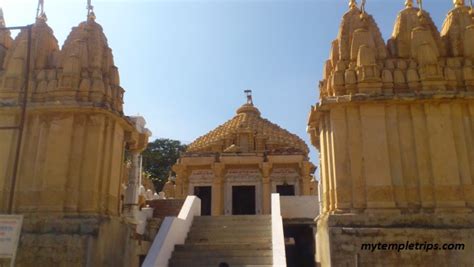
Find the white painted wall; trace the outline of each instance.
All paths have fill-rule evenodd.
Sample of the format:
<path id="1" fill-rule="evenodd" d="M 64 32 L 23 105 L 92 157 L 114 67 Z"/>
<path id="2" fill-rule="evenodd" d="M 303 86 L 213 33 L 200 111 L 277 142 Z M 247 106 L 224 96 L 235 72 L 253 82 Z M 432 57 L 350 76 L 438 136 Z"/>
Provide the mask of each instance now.
<path id="1" fill-rule="evenodd" d="M 307 218 L 314 219 L 319 213 L 319 208 L 320 206 L 318 196 L 314 195 L 309 196 L 280 196 L 280 203 L 281 215 L 284 219 Z"/>
<path id="2" fill-rule="evenodd" d="M 194 216 L 200 216 L 201 208 L 201 200 L 195 196 L 188 196 L 185 201 L 177 217 L 166 217 L 161 226 L 158 233 L 155 238 L 142 266 L 145 267 L 167 267 L 170 258 L 176 244 L 184 244 L 187 235 L 193 222 Z"/>
<path id="3" fill-rule="evenodd" d="M 272 232 L 272 239 L 273 261 L 273 266 L 278 267 L 286 267 L 285 241 L 284 238 L 283 225 L 280 207 L 280 197 L 278 193 L 273 193 L 271 197 L 271 210 Z"/>

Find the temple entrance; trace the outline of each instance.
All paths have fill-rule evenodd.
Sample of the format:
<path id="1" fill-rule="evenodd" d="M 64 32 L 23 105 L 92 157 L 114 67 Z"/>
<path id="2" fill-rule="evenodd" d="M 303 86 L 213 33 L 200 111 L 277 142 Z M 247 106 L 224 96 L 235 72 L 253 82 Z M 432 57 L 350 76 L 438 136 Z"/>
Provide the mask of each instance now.
<path id="1" fill-rule="evenodd" d="M 210 186 L 197 186 L 195 187 L 194 188 L 194 195 L 195 195 L 201 199 L 201 216 L 210 216 L 211 214 L 212 193 L 212 187 Z"/>
<path id="2" fill-rule="evenodd" d="M 314 233 L 313 230 L 312 225 L 306 224 L 299 224 L 295 225 L 284 225 L 285 248 L 286 254 L 286 259 L 287 267 L 314 267 L 315 265 L 314 261 L 315 249 Z"/>
<path id="3" fill-rule="evenodd" d="M 256 214 L 255 186 L 232 186 L 232 215 L 252 215 Z"/>
<path id="4" fill-rule="evenodd" d="M 277 185 L 276 188 L 277 193 L 281 194 L 279 195 L 282 196 L 294 196 L 295 194 L 295 189 L 294 185 Z"/>

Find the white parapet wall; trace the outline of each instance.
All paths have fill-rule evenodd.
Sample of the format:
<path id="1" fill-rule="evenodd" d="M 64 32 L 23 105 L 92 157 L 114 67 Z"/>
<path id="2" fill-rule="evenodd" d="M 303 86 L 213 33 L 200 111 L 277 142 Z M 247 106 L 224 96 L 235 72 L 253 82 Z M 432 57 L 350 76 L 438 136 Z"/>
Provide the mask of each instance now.
<path id="1" fill-rule="evenodd" d="M 271 197 L 271 210 L 272 232 L 272 240 L 273 266 L 278 267 L 286 267 L 285 241 L 284 239 L 283 224 L 280 207 L 280 197 L 278 193 L 273 193 Z"/>
<path id="2" fill-rule="evenodd" d="M 285 219 L 313 219 L 319 215 L 319 208 L 320 206 L 318 196 L 314 195 L 315 196 L 280 196 L 280 202 L 281 216 Z"/>
<path id="3" fill-rule="evenodd" d="M 177 217 L 166 217 L 161 226 L 158 233 L 155 238 L 142 266 L 145 267 L 167 267 L 173 251 L 176 245 L 180 244 L 184 244 L 187 235 L 191 227 L 195 215 L 196 216 L 201 216 L 201 200 L 195 196 L 188 196 L 185 201 Z"/>

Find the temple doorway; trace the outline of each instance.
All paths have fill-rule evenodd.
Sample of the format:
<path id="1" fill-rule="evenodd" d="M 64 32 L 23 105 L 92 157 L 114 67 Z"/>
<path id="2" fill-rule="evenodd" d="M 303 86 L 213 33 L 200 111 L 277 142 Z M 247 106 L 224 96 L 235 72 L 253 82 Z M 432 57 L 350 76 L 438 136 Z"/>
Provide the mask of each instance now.
<path id="1" fill-rule="evenodd" d="M 285 185 L 278 185 L 276 186 L 277 192 L 278 194 L 279 192 L 280 196 L 294 196 L 295 194 L 295 186 L 293 185 L 283 184 Z"/>
<path id="2" fill-rule="evenodd" d="M 195 187 L 194 188 L 194 195 L 195 195 L 201 199 L 201 216 L 210 216 L 211 214 L 212 193 L 212 187 L 210 186 L 197 186 Z"/>
<path id="3" fill-rule="evenodd" d="M 286 259 L 287 267 L 315 267 L 314 259 L 315 251 L 315 247 L 314 232 L 311 224 L 306 224 L 284 225 L 284 231 L 285 243 Z"/>
<path id="4" fill-rule="evenodd" d="M 255 186 L 232 186 L 232 215 L 252 215 L 256 214 Z"/>

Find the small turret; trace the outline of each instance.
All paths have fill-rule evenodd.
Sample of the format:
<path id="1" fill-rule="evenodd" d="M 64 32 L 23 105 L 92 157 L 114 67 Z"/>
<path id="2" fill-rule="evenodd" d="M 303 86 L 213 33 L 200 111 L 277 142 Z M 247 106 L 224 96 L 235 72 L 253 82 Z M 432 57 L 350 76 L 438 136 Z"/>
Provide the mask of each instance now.
<path id="1" fill-rule="evenodd" d="M 95 21 L 96 17 L 92 9 L 89 9 L 86 21 L 73 28 L 66 40 L 62 49 L 60 67 L 62 67 L 63 75 L 60 85 L 63 88 L 78 91 L 78 99 L 81 101 L 90 101 L 96 103 L 102 104 L 122 113 L 123 90 L 120 86 L 118 70 L 114 64 L 112 51 L 108 45 L 107 39 L 101 26 Z"/>
<path id="2" fill-rule="evenodd" d="M 13 41 L 11 37 L 11 34 L 9 30 L 1 30 L 0 33 L 0 69 L 2 69 L 5 58 L 8 50 L 11 46 Z M 0 8 L 0 28 L 6 27 L 2 8 Z"/>
<path id="3" fill-rule="evenodd" d="M 57 66 L 57 61 L 59 50 L 58 42 L 54 35 L 53 31 L 47 24 L 47 19 L 46 15 L 43 11 L 37 18 L 32 30 L 31 59 L 32 60 L 31 69 L 37 71 L 37 76 L 31 79 L 35 79 L 38 84 L 47 79 L 54 80 L 56 76 L 55 72 L 47 74 L 48 70 L 54 70 Z M 26 62 L 28 35 L 28 31 L 25 28 L 18 35 L 13 42 L 6 55 L 3 66 L 5 70 L 3 85 L 4 89 L 12 91 L 16 91 L 20 90 L 24 71 L 26 70 Z"/>

